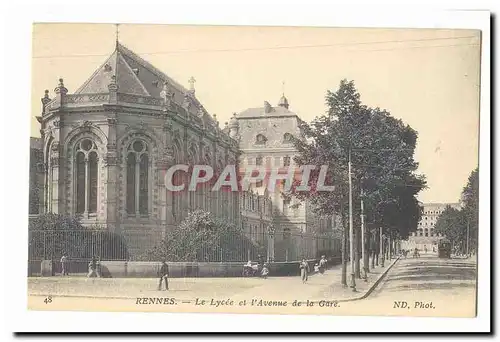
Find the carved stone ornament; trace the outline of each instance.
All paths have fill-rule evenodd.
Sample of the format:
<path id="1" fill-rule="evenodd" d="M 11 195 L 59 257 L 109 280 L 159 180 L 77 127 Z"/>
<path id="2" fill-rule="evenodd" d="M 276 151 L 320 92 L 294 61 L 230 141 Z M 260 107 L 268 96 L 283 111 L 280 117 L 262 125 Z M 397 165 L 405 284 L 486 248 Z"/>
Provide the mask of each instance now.
<path id="1" fill-rule="evenodd" d="M 160 93 L 160 97 L 162 98 L 163 102 L 163 106 L 168 109 L 171 108 L 174 94 L 173 93 L 170 89 L 167 82 L 164 82 L 162 91 Z"/>
<path id="2" fill-rule="evenodd" d="M 163 126 L 163 130 L 167 132 L 171 132 L 173 127 L 173 126 L 169 119 L 168 121 L 165 122 Z"/>
<path id="3" fill-rule="evenodd" d="M 53 156 L 50 158 L 50 162 L 52 166 L 53 167 L 58 167 L 59 165 L 60 158 L 57 156 Z"/>
<path id="4" fill-rule="evenodd" d="M 186 94 L 184 96 L 183 104 L 182 102 L 182 106 L 189 114 L 189 110 L 191 103 L 190 97 Z"/>
<path id="5" fill-rule="evenodd" d="M 56 141 L 52 143 L 51 147 L 51 151 L 59 151 L 59 142 Z"/>
<path id="6" fill-rule="evenodd" d="M 118 158 L 113 154 L 109 154 L 105 156 L 104 160 L 104 164 L 107 166 L 114 166 L 118 164 Z"/>
<path id="7" fill-rule="evenodd" d="M 200 119 L 203 118 L 205 110 L 204 112 L 204 110 L 202 106 L 200 106 L 198 110 L 197 114 Z"/>

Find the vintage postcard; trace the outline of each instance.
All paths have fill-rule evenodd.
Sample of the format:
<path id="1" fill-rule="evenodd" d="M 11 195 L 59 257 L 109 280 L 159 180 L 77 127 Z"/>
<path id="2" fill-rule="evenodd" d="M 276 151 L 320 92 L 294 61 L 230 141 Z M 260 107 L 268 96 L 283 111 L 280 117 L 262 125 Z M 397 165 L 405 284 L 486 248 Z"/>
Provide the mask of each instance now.
<path id="1" fill-rule="evenodd" d="M 479 214 L 479 137 L 482 31 L 473 29 L 348 28 L 68 23 L 37 23 L 33 25 L 29 222 L 27 242 L 28 310 L 140 312 L 466 317 L 476 317 Z"/>

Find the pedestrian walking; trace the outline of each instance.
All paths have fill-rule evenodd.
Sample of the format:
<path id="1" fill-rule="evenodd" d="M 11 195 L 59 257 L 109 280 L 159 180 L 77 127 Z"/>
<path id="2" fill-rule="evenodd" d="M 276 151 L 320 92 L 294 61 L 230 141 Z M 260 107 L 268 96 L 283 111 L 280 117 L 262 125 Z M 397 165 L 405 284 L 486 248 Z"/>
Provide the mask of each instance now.
<path id="1" fill-rule="evenodd" d="M 68 275 L 68 259 L 64 252 L 63 253 L 60 260 L 61 264 L 61 275 L 63 276 Z"/>
<path id="2" fill-rule="evenodd" d="M 324 275 L 325 271 L 327 267 L 327 262 L 326 257 L 324 254 L 321 258 L 319 262 L 319 273 L 323 275 Z"/>
<path id="3" fill-rule="evenodd" d="M 158 274 L 160 279 L 159 280 L 158 290 L 162 291 L 162 283 L 164 280 L 165 284 L 165 290 L 169 290 L 168 277 L 169 270 L 168 265 L 165 260 L 163 262 Z"/>
<path id="4" fill-rule="evenodd" d="M 305 258 L 303 258 L 299 266 L 299 267 L 301 271 L 301 278 L 303 283 L 306 283 L 308 280 L 309 266 Z"/>
<path id="5" fill-rule="evenodd" d="M 416 248 L 414 249 L 413 258 L 419 258 L 420 256 L 418 248 Z"/>
<path id="6" fill-rule="evenodd" d="M 264 263 L 262 270 L 262 274 L 261 272 L 262 278 L 267 279 L 269 272 L 269 265 L 266 263 Z"/>
<path id="7" fill-rule="evenodd" d="M 91 261 L 89 263 L 89 271 L 87 277 L 88 278 L 92 278 L 92 282 L 94 282 L 94 278 L 96 278 L 100 277 L 99 270 L 98 271 L 99 264 L 97 260 L 96 256 L 93 256 Z"/>

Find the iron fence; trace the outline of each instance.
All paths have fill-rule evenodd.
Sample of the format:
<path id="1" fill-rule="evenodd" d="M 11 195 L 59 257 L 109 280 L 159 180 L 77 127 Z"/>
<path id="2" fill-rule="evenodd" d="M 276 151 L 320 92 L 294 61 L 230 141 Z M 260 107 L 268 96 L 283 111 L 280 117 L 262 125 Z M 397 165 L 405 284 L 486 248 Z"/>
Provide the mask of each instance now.
<path id="1" fill-rule="evenodd" d="M 106 231 L 98 230 L 44 230 L 40 231 L 29 231 L 29 253 L 28 260 L 54 260 L 60 258 L 63 254 L 67 257 L 73 259 L 81 259 L 85 260 L 90 259 L 94 256 L 98 256 L 102 259 L 111 260 L 128 260 L 130 256 L 128 252 L 126 240 L 121 235 Z"/>
<path id="2" fill-rule="evenodd" d="M 340 239 L 331 236 L 310 234 L 280 234 L 228 232 L 224 235 L 215 237 L 209 234 L 189 236 L 177 232 L 175 236 L 163 235 L 153 235 L 145 233 L 127 234 L 123 235 L 107 231 L 85 229 L 87 230 L 57 230 L 53 231 L 45 230 L 33 230 L 29 232 L 29 259 L 28 269 L 37 274 L 40 260 L 52 260 L 58 263 L 62 255 L 66 256 L 76 270 L 85 270 L 88 262 L 94 256 L 101 260 L 156 261 L 163 259 L 172 262 L 242 262 L 261 259 L 273 261 L 295 261 L 302 258 L 313 259 L 324 255 L 335 257 L 340 255 Z"/>

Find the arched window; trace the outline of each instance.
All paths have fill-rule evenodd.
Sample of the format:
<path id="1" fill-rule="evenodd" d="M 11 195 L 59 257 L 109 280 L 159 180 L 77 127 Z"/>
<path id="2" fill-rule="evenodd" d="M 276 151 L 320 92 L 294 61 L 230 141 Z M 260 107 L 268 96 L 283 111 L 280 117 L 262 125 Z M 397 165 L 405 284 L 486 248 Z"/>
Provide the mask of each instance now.
<path id="1" fill-rule="evenodd" d="M 290 198 L 287 198 L 283 199 L 283 215 L 288 215 L 290 203 Z"/>
<path id="2" fill-rule="evenodd" d="M 52 203 L 53 181 L 53 171 L 52 158 L 51 158 L 53 146 L 52 140 L 48 145 L 46 152 L 46 162 L 45 185 L 45 204 L 44 202 L 46 212 L 52 212 Z"/>
<path id="3" fill-rule="evenodd" d="M 176 191 L 171 193 L 172 197 L 172 215 L 174 219 L 174 222 L 178 222 L 182 217 L 182 201 L 181 192 Z M 183 184 L 182 178 L 183 176 L 181 171 L 178 171 L 173 174 L 172 179 L 172 184 L 175 186 Z M 175 163 L 176 164 L 180 163 L 181 157 L 180 153 L 180 149 L 178 143 L 173 144 L 173 151 Z"/>
<path id="4" fill-rule="evenodd" d="M 97 210 L 98 170 L 98 157 L 96 144 L 90 139 L 84 139 L 76 145 L 76 155 L 75 159 L 76 173 L 76 213 L 86 215 L 91 214 L 95 214 Z"/>
<path id="5" fill-rule="evenodd" d="M 283 136 L 283 142 L 286 143 L 291 143 L 293 138 L 293 136 L 289 133 L 285 133 Z"/>
<path id="6" fill-rule="evenodd" d="M 189 188 L 188 191 L 188 200 L 189 204 L 188 205 L 189 211 L 194 211 L 196 207 L 196 197 L 198 189 L 195 189 L 195 191 L 189 191 Z M 188 162 L 188 166 L 190 167 L 191 171 L 192 169 L 196 163 L 196 150 L 191 146 L 190 150 L 189 151 Z M 190 181 L 190 176 L 186 181 L 186 188 L 187 188 Z"/>
<path id="7" fill-rule="evenodd" d="M 203 206 L 206 211 L 212 211 L 212 202 L 211 183 L 211 179 L 203 184 L 201 189 L 203 194 L 204 202 Z M 207 149 L 206 149 L 203 157 L 205 165 L 212 166 L 212 162 L 209 150 Z"/>
<path id="8" fill-rule="evenodd" d="M 291 236 L 291 232 L 289 228 L 284 228 L 283 233 L 283 240 L 289 241 L 287 240 L 289 240 Z"/>
<path id="9" fill-rule="evenodd" d="M 127 202 L 127 210 L 128 214 L 137 216 L 142 215 L 148 215 L 149 205 L 149 154 L 147 144 L 141 140 L 134 140 L 129 146 L 127 150 L 127 178 L 126 194 Z"/>
<path id="10" fill-rule="evenodd" d="M 256 144 L 265 144 L 267 142 L 267 138 L 263 135 L 262 134 L 258 134 L 256 137 L 255 145 Z"/>

